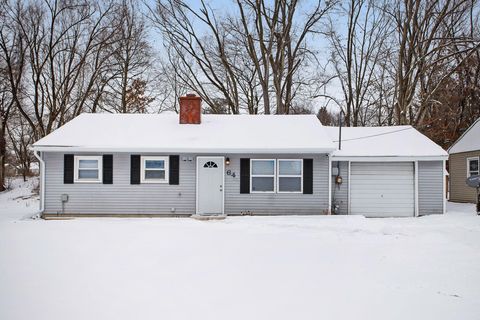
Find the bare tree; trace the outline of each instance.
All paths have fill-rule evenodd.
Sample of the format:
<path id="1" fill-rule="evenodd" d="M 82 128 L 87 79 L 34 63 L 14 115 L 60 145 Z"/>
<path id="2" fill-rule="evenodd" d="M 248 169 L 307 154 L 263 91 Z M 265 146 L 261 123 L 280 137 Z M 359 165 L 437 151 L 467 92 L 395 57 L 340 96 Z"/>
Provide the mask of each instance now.
<path id="1" fill-rule="evenodd" d="M 28 178 L 26 177 L 31 175 L 30 171 L 32 162 L 36 161 L 30 148 L 31 144 L 35 143 L 34 136 L 34 132 L 23 116 L 18 112 L 16 112 L 9 122 L 7 128 L 8 135 L 10 144 L 16 160 L 16 166 L 20 169 L 24 182 Z"/>
<path id="2" fill-rule="evenodd" d="M 233 65 L 226 55 L 226 29 L 219 22 L 211 9 L 202 1 L 198 12 L 182 1 L 176 0 L 158 1 L 156 8 L 150 8 L 152 20 L 164 38 L 169 63 L 173 66 L 172 70 L 176 73 L 177 80 L 181 82 L 183 86 L 198 93 L 214 111 L 215 107 L 214 100 L 221 98 L 226 99 L 230 113 L 239 113 L 239 100 L 237 83 L 234 74 Z M 203 24 L 208 32 L 207 37 L 197 31 L 196 24 Z"/>
<path id="3" fill-rule="evenodd" d="M 214 10 L 203 1 L 197 11 L 181 0 L 159 0 L 155 9 L 151 7 L 152 19 L 164 37 L 169 59 L 178 77 L 187 87 L 201 95 L 212 109 L 216 108 L 214 100 L 223 99 L 227 104 L 230 113 L 239 113 L 246 101 L 246 110 L 250 113 L 258 113 L 261 106 L 266 114 L 272 113 L 271 100 L 275 103 L 275 113 L 287 113 L 298 92 L 306 82 L 301 76 L 301 69 L 309 68 L 308 61 L 315 58 L 308 41 L 315 36 L 319 22 L 335 3 L 334 1 L 325 2 L 319 1 L 302 12 L 299 1 L 276 1 L 272 4 L 265 1 L 251 1 L 239 0 L 235 3 L 241 17 L 216 15 Z M 309 75 L 314 72 L 304 72 Z"/>
<path id="4" fill-rule="evenodd" d="M 301 3 L 297 1 L 276 1 L 272 4 L 266 1 L 256 1 L 236 0 L 243 28 L 238 31 L 246 35 L 248 53 L 254 64 L 262 90 L 264 108 L 266 114 L 270 113 L 270 90 L 273 88 L 276 113 L 282 114 L 289 113 L 289 109 L 296 94 L 297 85 L 302 84 L 296 77 L 308 59 L 313 58 L 311 48 L 308 43 L 308 37 L 317 33 L 319 22 L 335 5 L 336 1 L 317 1 L 303 13 L 301 13 Z"/>
<path id="5" fill-rule="evenodd" d="M 113 43 L 111 65 L 109 72 L 113 81 L 109 81 L 108 90 L 108 94 L 104 100 L 106 104 L 102 107 L 111 112 L 118 112 L 122 113 L 133 112 L 145 112 L 146 108 L 138 108 L 138 104 L 133 104 L 129 103 L 143 97 L 133 97 L 133 94 L 139 93 L 140 85 L 142 86 L 141 92 L 144 96 L 148 96 L 149 73 L 152 66 L 152 50 L 147 38 L 148 32 L 145 19 L 136 0 L 121 0 L 115 7 L 113 20 L 116 32 L 113 37 Z M 150 97 L 144 97 L 143 103 L 147 104 L 151 102 Z"/>
<path id="6" fill-rule="evenodd" d="M 452 48 L 447 47 L 446 52 L 451 53 L 456 52 L 454 65 L 458 66 L 451 72 L 451 65 L 439 65 L 431 71 L 427 77 L 421 79 L 421 91 L 425 96 L 432 92 L 428 99 L 422 100 L 424 104 L 421 120 L 416 126 L 436 142 L 446 148 L 458 138 L 464 130 L 480 117 L 480 51 L 476 50 L 472 53 L 468 51 L 461 52 L 455 43 L 451 43 Z M 479 14 L 472 9 L 469 23 L 464 24 L 464 30 L 451 30 L 462 33 L 458 34 L 452 33 L 451 37 L 462 37 L 466 34 L 474 39 L 480 36 Z"/>
<path id="7" fill-rule="evenodd" d="M 350 126 L 365 125 L 370 122 L 375 114 L 372 109 L 378 109 L 378 91 L 373 88 L 374 84 L 381 86 L 383 82 L 378 73 L 382 59 L 387 59 L 388 41 L 389 37 L 392 33 L 390 19 L 384 12 L 386 3 L 370 0 L 352 0 L 338 8 L 330 17 L 327 33 L 331 48 L 330 60 L 343 93 L 343 102 L 341 106 L 345 113 L 345 125 Z M 338 16 L 345 18 L 347 27 L 346 32 L 342 32 L 342 28 L 338 28 Z"/>
<path id="8" fill-rule="evenodd" d="M 428 102 L 440 87 L 441 79 L 437 82 L 437 87 L 430 87 L 427 92 L 420 87 L 428 81 L 429 74 L 439 66 L 448 66 L 442 78 L 445 79 L 455 71 L 461 62 L 471 56 L 478 50 L 480 41 L 467 35 L 461 36 L 452 36 L 457 28 L 461 28 L 476 2 L 469 0 L 452 0 L 432 1 L 410 0 L 396 0 L 389 14 L 395 19 L 398 47 L 396 63 L 396 87 L 395 116 L 397 124 L 417 124 L 421 122 Z M 463 57 L 459 62 L 456 58 L 463 53 Z M 457 50 L 448 52 L 446 48 L 455 48 Z"/>
<path id="9" fill-rule="evenodd" d="M 17 108 L 35 132 L 36 139 L 49 133 L 86 109 L 86 105 L 90 103 L 90 110 L 94 111 L 99 100 L 98 89 L 103 87 L 101 83 L 107 81 L 103 75 L 104 71 L 103 67 L 109 55 L 105 49 L 114 31 L 111 26 L 111 21 L 106 21 L 110 17 L 111 5 L 105 7 L 101 4 L 96 4 L 83 1 L 31 1 L 24 7 L 20 5 L 14 6 L 6 5 L 6 11 L 21 34 L 26 49 L 25 82 L 22 103 L 17 103 Z"/>
<path id="10" fill-rule="evenodd" d="M 25 61 L 25 48 L 23 38 L 21 32 L 17 29 L 13 19 L 7 13 L 6 9 L 8 4 L 5 1 L 0 7 L 0 102 L 0 191 L 5 190 L 5 169 L 7 154 L 7 126 L 10 120 L 11 115 L 16 107 L 20 106 L 21 102 L 21 95 Z M 21 10 L 18 4 L 15 10 Z"/>

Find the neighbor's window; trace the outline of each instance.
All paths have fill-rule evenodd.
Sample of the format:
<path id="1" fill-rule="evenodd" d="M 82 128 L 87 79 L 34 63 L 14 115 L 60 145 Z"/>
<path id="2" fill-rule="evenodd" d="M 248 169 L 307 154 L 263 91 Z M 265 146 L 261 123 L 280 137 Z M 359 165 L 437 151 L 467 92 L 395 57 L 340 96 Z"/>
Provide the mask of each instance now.
<path id="1" fill-rule="evenodd" d="M 252 193 L 259 192 L 275 192 L 275 183 L 276 161 L 273 159 L 251 159 L 251 178 L 250 185 Z"/>
<path id="2" fill-rule="evenodd" d="M 146 156 L 141 157 L 141 179 L 142 183 L 168 183 L 168 157 Z"/>
<path id="3" fill-rule="evenodd" d="M 303 184 L 302 182 L 303 176 L 303 159 L 278 159 L 278 184 L 277 188 L 278 192 L 302 192 L 302 188 Z"/>
<path id="4" fill-rule="evenodd" d="M 479 167 L 479 157 L 476 157 L 472 158 L 468 158 L 467 161 L 467 177 L 468 177 L 480 174 Z"/>
<path id="5" fill-rule="evenodd" d="M 75 156 L 75 182 L 102 182 L 102 156 Z"/>

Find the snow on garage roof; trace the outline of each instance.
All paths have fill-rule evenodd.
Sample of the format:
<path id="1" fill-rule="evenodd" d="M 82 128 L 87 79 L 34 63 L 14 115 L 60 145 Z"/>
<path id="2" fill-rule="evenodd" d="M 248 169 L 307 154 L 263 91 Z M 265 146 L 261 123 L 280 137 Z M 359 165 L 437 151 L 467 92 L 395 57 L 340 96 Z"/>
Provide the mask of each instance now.
<path id="1" fill-rule="evenodd" d="M 411 126 L 390 126 L 388 127 L 342 127 L 342 135 L 341 150 L 336 150 L 333 154 L 334 157 L 436 157 L 440 157 L 446 159 L 448 156 L 447 152 L 438 145 L 415 129 Z M 338 127 L 325 127 L 338 149 L 339 131 Z"/>
<path id="2" fill-rule="evenodd" d="M 314 115 L 202 115 L 201 124 L 179 124 L 179 117 L 175 114 L 90 114 L 84 113 L 50 134 L 36 142 L 33 146 L 34 150 L 45 151 L 134 152 L 149 152 L 242 153 L 317 153 L 330 152 L 336 148 L 324 128 Z"/>
<path id="3" fill-rule="evenodd" d="M 451 154 L 464 152 L 475 151 L 480 150 L 480 118 L 478 118 L 460 137 L 447 151 Z"/>

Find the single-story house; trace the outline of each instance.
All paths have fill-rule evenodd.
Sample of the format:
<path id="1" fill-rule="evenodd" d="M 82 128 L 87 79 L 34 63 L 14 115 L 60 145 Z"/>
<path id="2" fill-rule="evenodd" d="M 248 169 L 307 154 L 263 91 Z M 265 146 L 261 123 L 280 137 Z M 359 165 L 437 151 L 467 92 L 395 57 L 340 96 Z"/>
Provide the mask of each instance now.
<path id="1" fill-rule="evenodd" d="M 447 153 L 412 127 L 362 128 L 343 128 L 342 149 L 338 150 L 337 128 L 325 128 L 314 115 L 201 115 L 201 99 L 195 96 L 180 97 L 180 115 L 168 114 L 82 114 L 34 144 L 33 148 L 41 164 L 41 209 L 45 217 L 54 215 L 77 216 L 187 216 L 195 214 L 254 215 L 317 214 L 363 214 L 367 216 L 413 216 L 443 212 L 445 207 L 443 193 L 443 171 Z"/>
<path id="2" fill-rule="evenodd" d="M 480 117 L 472 124 L 448 150 L 449 156 L 449 172 L 450 176 L 449 193 L 449 197 L 450 201 L 459 202 L 465 202 L 476 203 L 476 190 L 466 185 L 466 180 L 468 177 L 480 174 L 479 168 L 480 160 Z"/>

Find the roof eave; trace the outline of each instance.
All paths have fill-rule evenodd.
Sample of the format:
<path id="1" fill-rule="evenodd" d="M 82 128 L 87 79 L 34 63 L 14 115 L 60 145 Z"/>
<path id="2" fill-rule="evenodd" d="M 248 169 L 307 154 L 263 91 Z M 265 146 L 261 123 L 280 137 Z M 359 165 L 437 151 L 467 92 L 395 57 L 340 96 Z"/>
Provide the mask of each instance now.
<path id="1" fill-rule="evenodd" d="M 34 146 L 31 148 L 35 151 L 46 152 L 88 152 L 103 153 L 107 152 L 130 153 L 211 153 L 225 153 L 238 154 L 242 153 L 257 154 L 270 154 L 274 153 L 291 154 L 305 153 L 316 154 L 331 153 L 336 149 L 331 147 L 317 148 L 256 148 L 178 148 L 180 147 L 172 148 L 140 148 L 136 147 L 132 148 L 104 147 L 90 147 L 68 146 Z"/>
<path id="2" fill-rule="evenodd" d="M 444 160 L 448 160 L 448 155 L 393 155 L 395 156 L 389 155 L 373 155 L 369 156 L 363 155 L 365 156 L 351 155 L 338 155 L 332 154 L 332 160 L 337 161 L 354 161 L 365 162 L 372 161 L 370 162 L 382 161 L 421 161 Z"/>

